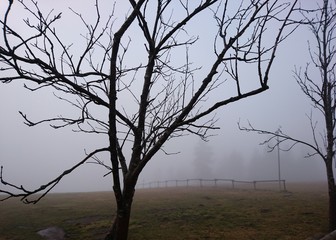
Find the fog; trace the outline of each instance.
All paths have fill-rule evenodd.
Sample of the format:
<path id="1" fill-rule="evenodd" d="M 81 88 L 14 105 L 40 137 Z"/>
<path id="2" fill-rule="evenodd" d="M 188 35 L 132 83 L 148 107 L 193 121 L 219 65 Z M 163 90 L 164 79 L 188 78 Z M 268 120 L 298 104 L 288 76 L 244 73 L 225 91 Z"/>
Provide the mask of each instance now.
<path id="1" fill-rule="evenodd" d="M 277 152 L 269 152 L 265 146 L 260 145 L 266 138 L 266 136 L 239 131 L 237 123 L 247 126 L 248 121 L 258 128 L 274 131 L 280 126 L 283 131 L 296 138 L 311 142 L 311 135 L 309 121 L 305 114 L 311 114 L 312 108 L 310 102 L 302 93 L 293 76 L 294 66 L 304 67 L 309 58 L 307 41 L 313 38 L 307 29 L 301 27 L 280 46 L 270 77 L 270 89 L 263 93 L 232 104 L 217 111 L 217 126 L 221 128 L 212 132 L 207 142 L 201 140 L 196 136 L 189 136 L 173 139 L 165 145 L 165 152 L 159 152 L 149 163 L 140 176 L 139 182 L 161 181 L 166 180 L 194 178 L 229 178 L 237 180 L 263 180 L 278 179 L 278 171 Z M 66 128 L 55 130 L 51 128 L 46 124 L 33 127 L 26 126 L 18 111 L 22 111 L 34 120 L 39 120 L 47 117 L 71 113 L 72 109 L 65 102 L 60 102 L 47 90 L 31 92 L 23 88 L 23 84 L 18 82 L 9 84 L 0 84 L 0 105 L 1 113 L 0 136 L 0 165 L 4 167 L 3 176 L 6 180 L 33 189 L 51 180 L 65 170 L 81 160 L 87 152 L 107 144 L 106 136 L 99 135 L 87 135 L 80 133 L 74 133 L 71 128 Z M 298 145 L 290 151 L 280 151 L 281 167 L 281 178 L 287 181 L 325 181 L 326 177 L 323 160 L 317 157 L 305 158 L 310 149 Z M 111 175 L 104 176 L 107 170 L 93 163 L 86 163 L 70 176 L 66 176 L 53 191 L 92 191 L 111 190 Z M 56 9 L 66 6 L 66 1 L 44 1 Z M 323 132 L 321 114 L 313 110 L 314 119 L 319 121 L 320 132 Z M 2 14 L 8 1 L 0 1 L 0 14 Z M 20 19 L 21 13 L 12 11 L 18 18 L 17 26 L 24 25 Z M 80 10 L 87 11 L 85 3 L 80 6 L 72 4 Z M 206 53 L 202 52 L 202 57 L 206 63 Z M 206 28 L 206 20 L 199 24 Z M 64 31 L 70 31 L 71 27 L 65 27 Z M 0 39 L 1 45 L 4 39 Z"/>

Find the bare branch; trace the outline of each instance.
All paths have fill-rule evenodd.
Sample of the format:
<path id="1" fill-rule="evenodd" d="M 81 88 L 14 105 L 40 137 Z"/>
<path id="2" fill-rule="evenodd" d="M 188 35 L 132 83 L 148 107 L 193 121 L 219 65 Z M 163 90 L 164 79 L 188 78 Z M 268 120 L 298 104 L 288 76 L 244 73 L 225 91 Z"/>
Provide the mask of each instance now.
<path id="1" fill-rule="evenodd" d="M 263 135 L 267 135 L 269 136 L 265 141 L 260 144 L 263 145 L 267 145 L 270 151 L 273 151 L 278 145 L 287 141 L 289 141 L 291 145 L 287 148 L 282 150 L 288 151 L 298 144 L 300 144 L 304 145 L 315 151 L 312 154 L 308 153 L 308 156 L 312 156 L 316 154 L 318 154 L 323 159 L 325 159 L 325 155 L 319 147 L 318 145 L 316 146 L 308 142 L 298 139 L 292 137 L 284 133 L 280 130 L 274 132 L 266 130 L 255 128 L 249 121 L 247 127 L 245 126 L 241 126 L 240 122 L 238 122 L 238 126 L 239 130 L 249 132 L 254 132 Z M 279 137 L 279 141 L 274 141 L 276 142 L 272 143 L 275 138 Z"/>
<path id="2" fill-rule="evenodd" d="M 56 186 L 65 176 L 71 173 L 75 170 L 80 166 L 84 164 L 85 162 L 96 154 L 101 152 L 108 151 L 108 148 L 103 148 L 101 149 L 97 149 L 90 153 L 82 160 L 72 167 L 66 170 L 57 177 L 51 181 L 47 183 L 32 191 L 27 189 L 22 185 L 19 186 L 11 183 L 5 180 L 3 174 L 3 166 L 1 166 L 0 179 L 1 184 L 3 185 L 19 191 L 20 192 L 16 193 L 12 191 L 0 189 L 0 193 L 3 193 L 7 195 L 7 196 L 1 199 L 0 198 L 0 202 L 10 198 L 19 198 L 25 203 L 32 203 L 34 204 L 38 202 Z M 42 194 L 38 196 L 35 199 L 31 200 L 30 197 L 32 197 L 36 194 L 37 194 L 40 193 Z"/>

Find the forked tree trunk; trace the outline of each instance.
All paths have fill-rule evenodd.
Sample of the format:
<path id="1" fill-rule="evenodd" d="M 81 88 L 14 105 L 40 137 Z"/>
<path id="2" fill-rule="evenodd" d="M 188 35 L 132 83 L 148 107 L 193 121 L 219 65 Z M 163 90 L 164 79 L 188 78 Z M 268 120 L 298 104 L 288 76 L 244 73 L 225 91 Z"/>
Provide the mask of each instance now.
<path id="1" fill-rule="evenodd" d="M 126 204 L 122 207 L 119 209 L 117 209 L 117 213 L 115 217 L 111 228 L 108 234 L 106 235 L 105 240 L 127 240 L 128 235 L 128 231 L 131 214 L 131 209 L 132 201 L 130 204 Z"/>
<path id="2" fill-rule="evenodd" d="M 131 212 L 133 200 L 135 188 L 135 184 L 128 184 L 130 185 L 125 185 L 125 188 L 123 194 L 117 198 L 117 211 L 111 228 L 108 234 L 106 235 L 105 240 L 127 240 L 128 235 L 128 231 L 131 214 Z"/>

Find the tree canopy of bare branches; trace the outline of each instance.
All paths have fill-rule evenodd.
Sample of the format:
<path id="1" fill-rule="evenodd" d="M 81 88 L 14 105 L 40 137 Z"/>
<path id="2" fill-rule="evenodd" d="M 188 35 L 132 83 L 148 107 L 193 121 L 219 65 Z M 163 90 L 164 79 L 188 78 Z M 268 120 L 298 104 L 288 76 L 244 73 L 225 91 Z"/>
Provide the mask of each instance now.
<path id="1" fill-rule="evenodd" d="M 24 186 L 17 186 L 5 180 L 1 169 L 0 182 L 14 190 L 0 190 L 7 194 L 6 198 L 19 197 L 24 201 L 36 203 L 40 198 L 31 198 L 37 193 L 46 194 L 65 176 L 90 159 L 108 169 L 111 173 L 113 189 L 117 205 L 115 220 L 106 239 L 127 239 L 129 221 L 133 196 L 139 174 L 158 151 L 164 150 L 164 144 L 171 139 L 188 134 L 195 134 L 202 138 L 207 138 L 209 131 L 217 129 L 215 113 L 218 109 L 242 99 L 261 93 L 269 88 L 269 76 L 279 45 L 293 30 L 288 21 L 296 2 L 257 0 L 246 1 L 192 0 L 125 1 L 129 9 L 120 16 L 119 10 L 120 2 L 110 3 L 110 12 L 106 13 L 100 6 L 101 1 L 95 0 L 89 19 L 74 9 L 68 10 L 81 21 L 85 29 L 78 41 L 66 42 L 57 24 L 62 21 L 64 13 L 43 12 L 38 1 L 28 0 L 8 1 L 7 9 L 0 22 L 2 29 L 0 51 L 0 81 L 4 83 L 22 82 L 29 91 L 38 91 L 45 88 L 51 89 L 57 98 L 70 104 L 74 109 L 76 116 L 56 116 L 35 121 L 25 113 L 19 112 L 27 125 L 32 126 L 48 123 L 55 129 L 71 126 L 73 130 L 91 134 L 101 134 L 108 137 L 106 145 L 88 154 L 73 167 L 66 170 L 51 181 L 32 191 L 27 190 Z M 25 30 L 17 29 L 13 23 L 18 17 L 15 12 L 18 5 L 25 10 L 27 17 L 23 19 L 25 24 Z M 203 37 L 207 41 L 206 49 L 200 49 L 198 44 Z M 110 157 L 106 160 L 102 160 L 97 156 L 103 152 L 108 152 Z M 250 75 L 242 74 L 247 69 L 252 69 Z"/>

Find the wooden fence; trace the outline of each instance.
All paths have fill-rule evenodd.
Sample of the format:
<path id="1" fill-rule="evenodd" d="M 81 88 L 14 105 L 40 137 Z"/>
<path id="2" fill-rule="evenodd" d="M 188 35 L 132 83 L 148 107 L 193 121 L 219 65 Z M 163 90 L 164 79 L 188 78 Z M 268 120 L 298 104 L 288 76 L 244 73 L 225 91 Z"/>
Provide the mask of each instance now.
<path id="1" fill-rule="evenodd" d="M 233 189 L 237 188 L 250 189 L 258 190 L 256 189 L 277 189 L 281 191 L 287 191 L 286 186 L 286 180 L 266 180 L 250 181 L 246 181 L 230 179 L 203 179 L 195 179 L 173 180 L 157 181 L 138 183 L 137 187 L 138 189 L 151 188 L 157 188 L 180 187 L 188 187 L 195 186 L 202 187 L 206 186 L 219 187 L 219 186 L 224 187 L 228 187 Z"/>

